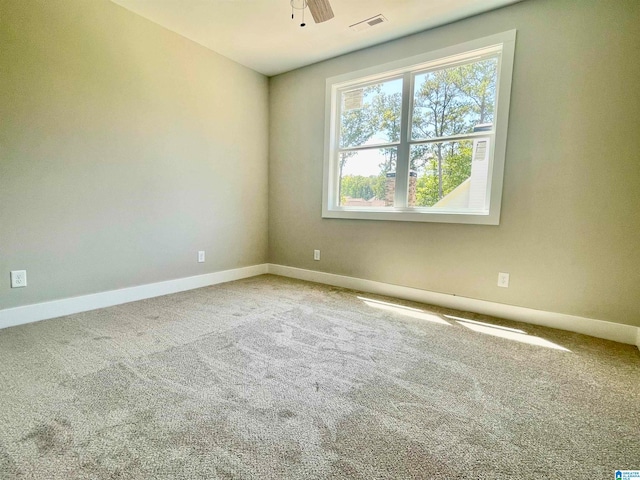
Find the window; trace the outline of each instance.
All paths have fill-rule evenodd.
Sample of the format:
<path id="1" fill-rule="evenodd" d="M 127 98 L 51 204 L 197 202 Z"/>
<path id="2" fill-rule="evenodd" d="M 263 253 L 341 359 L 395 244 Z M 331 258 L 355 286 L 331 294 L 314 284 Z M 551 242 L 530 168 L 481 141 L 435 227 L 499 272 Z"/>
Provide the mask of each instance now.
<path id="1" fill-rule="evenodd" d="M 514 30 L 404 60 L 327 79 L 323 217 L 365 219 L 490 224 L 499 223 L 515 36 Z"/>

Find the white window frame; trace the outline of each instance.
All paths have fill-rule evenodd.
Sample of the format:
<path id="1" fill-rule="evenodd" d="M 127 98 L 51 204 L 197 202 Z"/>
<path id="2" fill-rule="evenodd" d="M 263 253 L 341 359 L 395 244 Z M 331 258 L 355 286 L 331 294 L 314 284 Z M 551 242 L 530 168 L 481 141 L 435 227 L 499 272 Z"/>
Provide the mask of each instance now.
<path id="1" fill-rule="evenodd" d="M 322 218 L 328 218 L 430 222 L 498 225 L 500 218 L 512 75 L 515 49 L 516 30 L 511 30 L 416 56 L 326 79 L 324 178 L 323 183 Z M 398 149 L 407 149 L 412 142 L 410 129 L 412 112 L 409 105 L 413 95 L 413 77 L 426 70 L 444 68 L 449 65 L 481 57 L 491 52 L 498 52 L 497 78 L 494 120 L 494 129 L 492 133 L 472 134 L 461 136 L 465 139 L 481 136 L 490 138 L 489 163 L 490 174 L 487 183 L 486 208 L 478 211 L 449 210 L 438 208 L 397 206 L 406 203 L 409 174 L 409 156 L 405 155 L 402 161 L 399 154 L 396 169 L 396 206 L 382 208 L 368 207 L 340 206 L 338 197 L 339 179 L 338 157 L 339 153 L 338 143 L 340 124 L 340 100 L 342 91 L 367 83 L 373 83 L 404 75 L 401 128 L 401 141 L 395 144 Z M 441 141 L 447 141 L 454 137 L 444 137 Z"/>

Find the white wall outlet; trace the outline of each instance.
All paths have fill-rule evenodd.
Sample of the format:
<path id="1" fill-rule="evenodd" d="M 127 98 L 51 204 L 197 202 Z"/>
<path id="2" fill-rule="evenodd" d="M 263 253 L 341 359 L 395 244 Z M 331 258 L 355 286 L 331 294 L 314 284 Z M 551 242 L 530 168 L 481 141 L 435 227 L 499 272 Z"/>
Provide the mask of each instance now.
<path id="1" fill-rule="evenodd" d="M 204 263 L 205 261 L 205 251 L 198 251 L 198 263 Z"/>
<path id="2" fill-rule="evenodd" d="M 498 279 L 497 286 L 499 287 L 508 288 L 509 286 L 509 273 L 505 273 L 501 272 L 498 275 Z"/>
<path id="3" fill-rule="evenodd" d="M 320 250 L 314 250 L 314 257 L 313 257 L 315 261 L 319 261 L 320 259 Z"/>
<path id="4" fill-rule="evenodd" d="M 10 271 L 11 281 L 11 288 L 18 288 L 27 286 L 27 275 L 26 270 L 20 270 L 16 271 Z"/>

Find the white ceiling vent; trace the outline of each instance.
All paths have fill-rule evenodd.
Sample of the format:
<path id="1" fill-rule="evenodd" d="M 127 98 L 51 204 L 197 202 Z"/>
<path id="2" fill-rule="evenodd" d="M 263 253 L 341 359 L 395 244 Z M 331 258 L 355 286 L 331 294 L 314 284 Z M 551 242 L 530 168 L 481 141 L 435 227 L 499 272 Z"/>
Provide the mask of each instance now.
<path id="1" fill-rule="evenodd" d="M 357 32 L 365 30 L 378 25 L 389 21 L 382 15 L 380 14 L 365 20 L 352 25 L 348 27 Z"/>

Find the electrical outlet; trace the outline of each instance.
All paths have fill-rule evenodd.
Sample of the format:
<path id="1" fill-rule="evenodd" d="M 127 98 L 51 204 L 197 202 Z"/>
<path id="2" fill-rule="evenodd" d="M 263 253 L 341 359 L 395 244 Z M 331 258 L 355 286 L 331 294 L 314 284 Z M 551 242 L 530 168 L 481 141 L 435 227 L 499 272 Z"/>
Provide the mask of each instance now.
<path id="1" fill-rule="evenodd" d="M 314 250 L 314 259 L 315 261 L 319 261 L 320 259 L 320 250 Z"/>
<path id="2" fill-rule="evenodd" d="M 21 270 L 17 271 L 10 271 L 11 283 L 11 288 L 19 288 L 27 286 L 27 277 L 26 270 Z"/>
<path id="3" fill-rule="evenodd" d="M 200 263 L 204 263 L 205 261 L 205 251 L 198 251 L 198 262 Z"/>
<path id="4" fill-rule="evenodd" d="M 501 272 L 498 275 L 498 279 L 497 286 L 499 287 L 508 288 L 509 286 L 509 273 L 505 273 Z"/>

